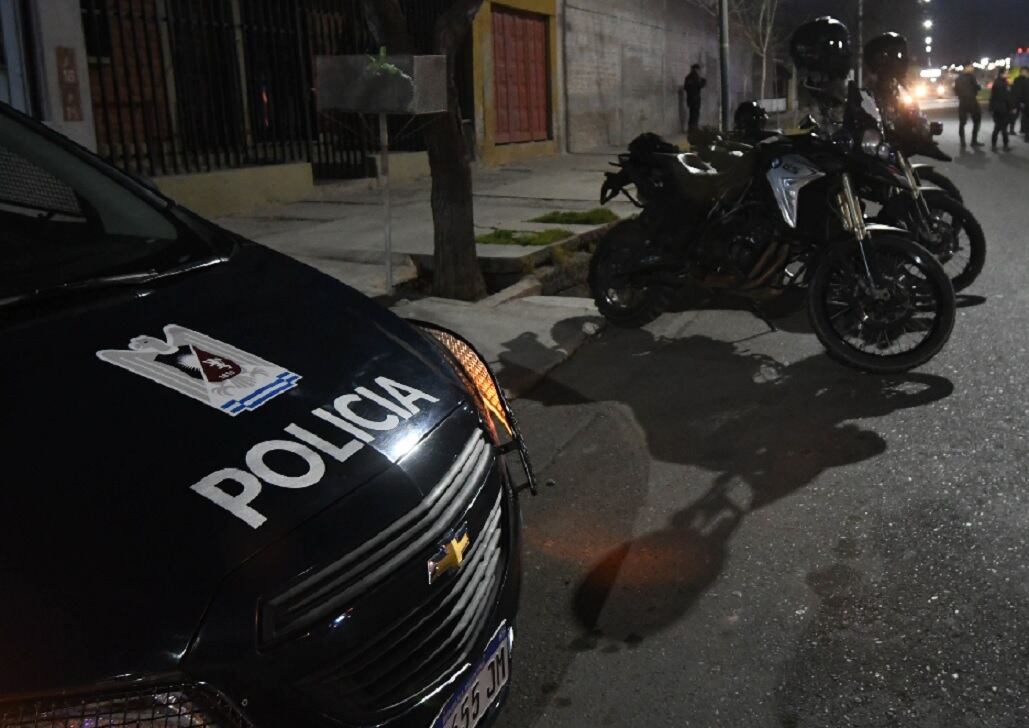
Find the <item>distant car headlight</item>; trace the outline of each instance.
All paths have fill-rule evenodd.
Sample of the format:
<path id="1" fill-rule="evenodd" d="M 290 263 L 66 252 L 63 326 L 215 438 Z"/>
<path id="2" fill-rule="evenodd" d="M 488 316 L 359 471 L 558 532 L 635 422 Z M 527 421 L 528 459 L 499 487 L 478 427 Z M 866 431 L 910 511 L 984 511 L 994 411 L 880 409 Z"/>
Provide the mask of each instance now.
<path id="1" fill-rule="evenodd" d="M 881 132 L 875 129 L 868 129 L 864 131 L 861 142 L 861 147 L 863 152 L 871 156 L 876 156 L 883 143 L 883 137 Z"/>
<path id="2" fill-rule="evenodd" d="M 925 98 L 928 94 L 928 87 L 924 84 L 919 84 L 914 90 L 916 98 Z"/>
<path id="3" fill-rule="evenodd" d="M 116 726 L 133 726 L 143 728 L 184 728 L 198 726 L 216 725 L 237 728 L 249 728 L 253 725 L 219 692 L 203 684 L 174 683 L 166 684 L 133 685 L 124 689 L 94 694 L 66 695 L 36 698 L 16 703 L 0 703 L 0 725 L 4 728 L 112 728 Z"/>
<path id="4" fill-rule="evenodd" d="M 946 91 L 945 87 L 943 84 L 939 84 L 936 89 L 937 93 L 941 97 L 945 95 L 945 91 Z"/>
<path id="5" fill-rule="evenodd" d="M 510 418 L 508 407 L 487 364 L 468 342 L 453 333 L 429 324 L 418 323 L 419 327 L 449 353 L 466 387 L 475 400 L 486 423 L 499 445 L 499 440 L 494 421 L 499 421 L 509 436 L 514 436 L 515 430 Z"/>

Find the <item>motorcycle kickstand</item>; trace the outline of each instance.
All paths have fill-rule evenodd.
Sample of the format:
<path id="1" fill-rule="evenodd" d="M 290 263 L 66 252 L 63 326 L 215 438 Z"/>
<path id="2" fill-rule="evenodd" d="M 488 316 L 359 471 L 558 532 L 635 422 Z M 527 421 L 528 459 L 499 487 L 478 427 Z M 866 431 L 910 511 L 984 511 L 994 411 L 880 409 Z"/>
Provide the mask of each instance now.
<path id="1" fill-rule="evenodd" d="M 769 333 L 775 333 L 779 331 L 779 328 L 765 314 L 757 301 L 751 300 L 750 302 L 750 308 L 753 314 L 765 324 L 769 329 Z"/>

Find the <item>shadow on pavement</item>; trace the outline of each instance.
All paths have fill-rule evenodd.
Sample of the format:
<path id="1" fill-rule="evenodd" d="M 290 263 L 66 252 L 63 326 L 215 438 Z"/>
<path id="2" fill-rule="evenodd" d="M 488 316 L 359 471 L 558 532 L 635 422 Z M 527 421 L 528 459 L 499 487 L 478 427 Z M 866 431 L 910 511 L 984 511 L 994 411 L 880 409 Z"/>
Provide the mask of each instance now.
<path id="1" fill-rule="evenodd" d="M 988 299 L 984 296 L 972 294 L 956 294 L 957 308 L 967 308 L 976 307 L 985 304 Z"/>
<path id="2" fill-rule="evenodd" d="M 593 507 L 606 513 L 567 509 L 556 522 L 526 523 L 540 543 L 558 543 L 570 533 L 598 529 L 623 540 L 594 540 L 596 554 L 578 558 L 570 586 L 573 635 L 548 634 L 548 644 L 536 646 L 548 660 L 537 668 L 549 676 L 552 691 L 557 689 L 575 652 L 630 648 L 682 619 L 723 569 L 730 539 L 747 515 L 802 489 L 826 470 L 877 457 L 889 448 L 883 436 L 857 422 L 938 401 L 953 393 L 952 382 L 939 376 L 915 373 L 886 377 L 863 376 L 817 355 L 787 365 L 738 345 L 700 336 L 664 340 L 644 330 L 608 330 L 524 397 L 549 409 L 605 402 L 624 412 L 639 430 L 644 459 L 694 466 L 712 474 L 704 494 L 671 516 L 661 529 L 625 538 L 647 497 L 648 481 L 603 482 L 605 470 L 587 487 L 599 497 Z M 568 560 L 546 551 L 532 555 L 540 574 L 568 573 Z M 613 492 L 632 506 L 612 523 L 611 503 L 604 500 Z M 636 457 L 631 444 L 625 447 L 624 458 Z M 691 489 L 691 483 L 676 482 L 671 487 Z M 554 642 L 568 646 L 554 656 Z M 576 463 L 556 463 L 570 470 Z M 534 654 L 532 645 L 522 655 Z"/>

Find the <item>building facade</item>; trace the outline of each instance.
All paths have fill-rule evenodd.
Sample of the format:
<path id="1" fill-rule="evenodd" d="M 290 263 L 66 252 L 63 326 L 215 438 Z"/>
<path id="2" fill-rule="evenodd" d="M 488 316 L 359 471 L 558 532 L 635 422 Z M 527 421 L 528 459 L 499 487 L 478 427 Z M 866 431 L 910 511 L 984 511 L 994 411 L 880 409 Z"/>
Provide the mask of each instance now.
<path id="1" fill-rule="evenodd" d="M 214 213 L 309 195 L 314 182 L 376 175 L 379 125 L 365 115 L 319 110 L 314 89 L 315 58 L 320 55 L 375 54 L 378 50 L 360 0 L 46 0 L 0 0 L 0 98 L 36 116 L 125 170 L 151 178 L 166 192 L 203 212 Z M 679 89 L 691 63 L 700 63 L 708 80 L 701 119 L 707 124 L 718 124 L 718 41 L 714 17 L 682 0 L 484 0 L 455 65 L 462 119 L 474 158 L 491 165 L 532 157 L 621 146 L 645 130 L 673 136 L 684 129 Z M 390 120 L 391 145 L 398 155 L 395 167 L 415 174 L 429 171 L 422 136 L 426 118 L 396 117 Z M 432 52 L 434 23 L 452 0 L 400 0 L 417 54 Z M 753 96 L 753 57 L 737 44 L 733 59 L 733 101 Z"/>
<path id="2" fill-rule="evenodd" d="M 568 149 L 573 151 L 622 146 L 642 132 L 649 131 L 669 135 L 683 132 L 683 111 L 680 90 L 691 65 L 698 62 L 707 81 L 701 105 L 701 124 L 719 125 L 719 46 L 715 18 L 704 10 L 683 0 L 564 0 L 566 98 L 568 111 Z M 732 104 L 754 96 L 752 53 L 738 41 L 733 43 L 730 70 Z"/>

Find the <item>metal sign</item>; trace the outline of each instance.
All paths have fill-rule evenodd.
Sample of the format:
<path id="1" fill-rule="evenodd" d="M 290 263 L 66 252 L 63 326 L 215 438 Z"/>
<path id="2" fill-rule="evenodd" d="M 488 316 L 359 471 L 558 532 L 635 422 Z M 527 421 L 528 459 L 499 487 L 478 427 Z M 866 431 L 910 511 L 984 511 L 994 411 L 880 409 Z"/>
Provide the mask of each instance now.
<path id="1" fill-rule="evenodd" d="M 382 148 L 382 160 L 378 170 L 383 189 L 386 285 L 387 293 L 393 293 L 392 266 L 391 202 L 389 182 L 389 140 L 387 118 L 389 114 L 417 115 L 447 112 L 447 60 L 445 55 L 387 55 L 383 52 L 377 56 L 363 55 L 317 56 L 315 86 L 318 110 L 336 110 L 379 115 L 380 137 Z"/>

